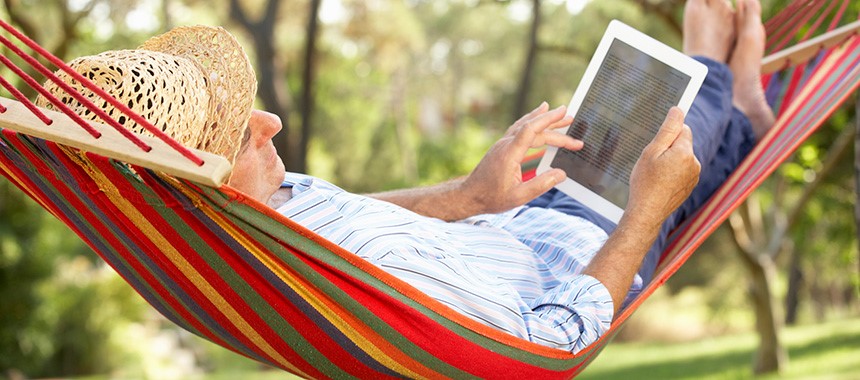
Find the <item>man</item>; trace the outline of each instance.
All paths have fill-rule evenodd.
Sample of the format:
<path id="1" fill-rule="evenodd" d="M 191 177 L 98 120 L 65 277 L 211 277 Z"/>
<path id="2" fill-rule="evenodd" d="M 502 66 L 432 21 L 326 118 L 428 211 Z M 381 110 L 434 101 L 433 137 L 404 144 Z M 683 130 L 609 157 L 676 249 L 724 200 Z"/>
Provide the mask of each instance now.
<path id="1" fill-rule="evenodd" d="M 278 117 L 261 111 L 251 111 L 248 124 L 219 122 L 224 114 L 248 112 L 247 96 L 233 96 L 230 91 L 195 91 L 188 94 L 228 94 L 207 109 L 218 111 L 193 126 L 193 139 L 177 129 L 172 104 L 148 104 L 150 112 L 160 128 L 185 144 L 222 154 L 235 162 L 228 184 L 408 283 L 449 307 L 488 325 L 538 343 L 575 352 L 595 341 L 607 328 L 627 295 L 633 296 L 649 280 L 668 233 L 703 202 L 774 122 L 758 81 L 764 41 L 758 0 L 740 0 L 735 12 L 725 0 L 690 0 L 685 11 L 684 51 L 708 64 L 710 73 L 686 120 L 678 109 L 671 109 L 655 138 L 643 152 L 632 173 L 628 207 L 617 227 L 552 188 L 564 179 L 564 173 L 555 169 L 523 183 L 519 166 L 528 148 L 549 145 L 576 150 L 583 143 L 554 131 L 571 123 L 563 106 L 550 111 L 545 103 L 512 125 L 504 137 L 495 144 L 469 176 L 435 186 L 363 196 L 352 194 L 314 177 L 286 172 L 270 139 L 282 128 Z M 170 55 L 167 64 L 203 72 L 201 83 L 211 87 L 214 80 L 230 83 L 231 71 L 194 66 L 207 61 L 181 52 L 182 32 L 168 33 L 170 43 L 153 49 Z M 222 134 L 245 136 L 214 149 L 207 135 Z M 111 79 L 103 88 L 122 100 L 130 96 L 111 88 L 125 79 Z M 160 80 L 135 69 L 137 79 L 129 87 Z M 115 73 L 120 62 L 112 62 L 96 71 Z M 190 91 L 192 81 L 174 73 L 185 88 L 175 92 Z M 72 63 L 77 71 L 94 59 L 88 56 Z M 161 53 L 144 52 L 141 61 L 156 61 Z M 174 86 L 161 86 L 155 93 L 173 90 Z M 212 38 L 200 38 L 196 49 Z M 236 97 L 245 99 L 237 104 L 229 103 Z"/>

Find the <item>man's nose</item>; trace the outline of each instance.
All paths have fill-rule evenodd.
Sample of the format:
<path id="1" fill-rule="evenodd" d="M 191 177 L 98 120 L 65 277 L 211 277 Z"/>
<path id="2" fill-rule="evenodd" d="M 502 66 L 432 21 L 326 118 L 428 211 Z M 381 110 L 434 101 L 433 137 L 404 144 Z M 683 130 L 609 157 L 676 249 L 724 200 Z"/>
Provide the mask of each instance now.
<path id="1" fill-rule="evenodd" d="M 265 131 L 267 135 L 271 137 L 278 133 L 282 128 L 282 122 L 279 116 L 275 114 L 269 112 L 258 110 L 254 110 L 252 113 L 252 118 L 258 119 L 255 121 L 260 125 L 261 129 Z"/>

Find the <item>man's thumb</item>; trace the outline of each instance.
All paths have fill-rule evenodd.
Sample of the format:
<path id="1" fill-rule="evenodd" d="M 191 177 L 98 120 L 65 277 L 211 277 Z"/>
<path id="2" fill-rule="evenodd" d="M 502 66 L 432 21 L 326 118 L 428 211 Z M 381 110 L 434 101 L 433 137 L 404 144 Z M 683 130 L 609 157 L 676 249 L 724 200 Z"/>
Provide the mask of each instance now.
<path id="1" fill-rule="evenodd" d="M 652 141 L 658 148 L 665 149 L 672 145 L 683 129 L 684 115 L 680 108 L 676 107 L 671 107 L 663 123 Z"/>

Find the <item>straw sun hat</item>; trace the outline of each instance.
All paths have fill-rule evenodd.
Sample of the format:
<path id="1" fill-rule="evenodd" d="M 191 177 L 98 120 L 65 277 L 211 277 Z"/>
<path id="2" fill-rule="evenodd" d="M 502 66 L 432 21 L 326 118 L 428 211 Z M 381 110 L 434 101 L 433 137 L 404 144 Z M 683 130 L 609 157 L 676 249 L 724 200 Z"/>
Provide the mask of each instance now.
<path id="1" fill-rule="evenodd" d="M 194 26 L 175 28 L 164 34 L 151 38 L 137 49 L 109 51 L 93 56 L 80 57 L 70 62 L 69 66 L 142 116 L 155 126 L 185 146 L 220 155 L 233 162 L 237 153 L 251 113 L 256 90 L 256 77 L 245 52 L 233 36 L 221 27 Z M 137 133 L 150 134 L 140 126 L 60 69 L 56 75 L 128 129 Z M 102 122 L 98 117 L 52 82 L 48 81 L 44 87 L 86 120 Z M 53 109 L 48 100 L 40 96 L 37 100 L 38 105 Z"/>

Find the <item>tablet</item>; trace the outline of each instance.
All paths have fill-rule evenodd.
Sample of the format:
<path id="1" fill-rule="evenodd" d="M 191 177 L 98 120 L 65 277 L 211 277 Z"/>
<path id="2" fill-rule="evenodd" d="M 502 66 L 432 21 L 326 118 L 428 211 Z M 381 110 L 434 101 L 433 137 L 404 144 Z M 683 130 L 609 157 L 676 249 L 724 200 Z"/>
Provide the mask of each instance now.
<path id="1" fill-rule="evenodd" d="M 549 147 L 538 165 L 537 172 L 541 173 L 553 168 L 562 168 L 568 177 L 557 188 L 615 223 L 622 217 L 628 199 L 630 174 L 644 147 L 652 140 L 672 106 L 678 106 L 686 115 L 707 73 L 707 66 L 617 20 L 612 20 L 609 25 L 569 103 L 568 114 L 574 117 L 573 123 L 563 132 L 584 142 L 584 147 L 578 151 Z"/>

